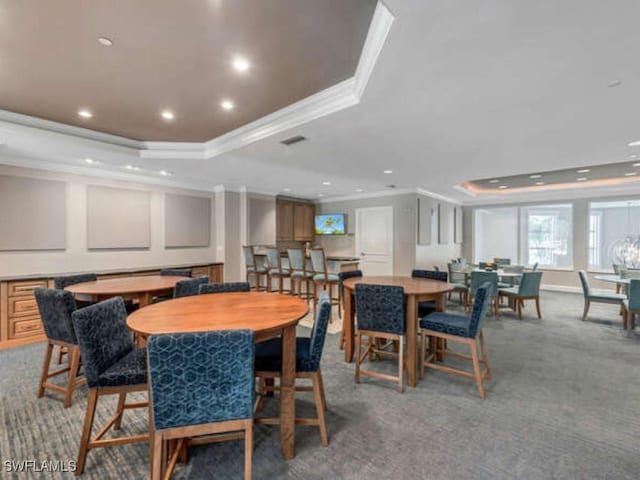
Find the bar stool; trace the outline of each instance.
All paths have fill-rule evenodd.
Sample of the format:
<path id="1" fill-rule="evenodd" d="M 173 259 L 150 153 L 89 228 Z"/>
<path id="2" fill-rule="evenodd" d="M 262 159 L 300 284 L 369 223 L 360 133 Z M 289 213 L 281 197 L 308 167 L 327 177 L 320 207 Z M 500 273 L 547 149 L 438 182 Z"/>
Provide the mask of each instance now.
<path id="1" fill-rule="evenodd" d="M 291 291 L 292 295 L 296 295 L 301 298 L 308 300 L 312 297 L 310 285 L 313 276 L 312 272 L 308 271 L 306 265 L 306 260 L 303 249 L 297 249 L 289 248 L 287 251 L 289 261 L 291 284 Z M 302 287 L 303 283 L 305 286 L 305 291 L 303 292 Z"/>
<path id="2" fill-rule="evenodd" d="M 285 290 L 283 285 L 284 281 L 284 278 L 290 278 L 290 270 L 282 267 L 282 262 L 279 249 L 274 247 L 270 247 L 265 249 L 267 260 L 267 270 L 268 274 L 267 279 L 267 291 L 272 292 L 272 281 L 275 277 L 278 281 L 278 293 L 290 293 L 292 289 Z"/>
<path id="3" fill-rule="evenodd" d="M 254 288 L 258 291 L 262 290 L 266 290 L 266 287 L 261 287 L 261 277 L 268 277 L 267 268 L 263 265 L 258 266 L 253 246 L 243 246 L 242 248 L 246 266 L 246 279 L 248 283 L 250 280 L 250 276 L 255 276 L 256 283 Z"/>
<path id="4" fill-rule="evenodd" d="M 318 285 L 323 290 L 328 290 L 332 305 L 337 305 L 339 318 L 341 318 L 342 305 L 340 288 L 340 279 L 337 273 L 329 273 L 327 263 L 325 252 L 323 248 L 312 248 L 310 252 L 313 275 L 313 281 L 314 289 L 313 293 L 314 303 L 314 314 L 315 314 L 318 298 L 317 300 Z M 337 296 L 335 298 L 332 294 L 332 287 L 336 287 Z"/>

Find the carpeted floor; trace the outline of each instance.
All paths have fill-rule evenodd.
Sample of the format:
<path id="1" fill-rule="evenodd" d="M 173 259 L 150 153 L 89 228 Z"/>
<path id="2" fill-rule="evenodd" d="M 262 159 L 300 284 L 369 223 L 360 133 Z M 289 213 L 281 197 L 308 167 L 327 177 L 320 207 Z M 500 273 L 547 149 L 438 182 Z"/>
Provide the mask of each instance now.
<path id="1" fill-rule="evenodd" d="M 479 399 L 474 383 L 466 379 L 431 371 L 419 385 L 400 395 L 390 383 L 368 379 L 356 386 L 353 380 L 354 366 L 344 363 L 337 347 L 338 335 L 328 336 L 323 364 L 327 400 L 330 447 L 322 448 L 317 428 L 298 427 L 296 433 L 297 458 L 287 463 L 280 453 L 277 427 L 256 426 L 253 465 L 255 479 L 349 479 L 372 478 L 430 479 L 638 479 L 640 471 L 640 333 L 624 333 L 615 306 L 593 305 L 589 322 L 580 321 L 582 299 L 579 295 L 544 292 L 542 302 L 544 319 L 538 321 L 531 306 L 527 306 L 524 320 L 519 322 L 513 313 L 505 310 L 498 321 L 490 317 L 485 330 L 493 377 L 486 383 L 487 399 Z M 75 460 L 87 395 L 85 386 L 75 394 L 73 407 L 65 410 L 55 392 L 40 400 L 35 394 L 44 346 L 33 345 L 0 352 L 0 465 L 2 478 L 14 478 L 4 470 L 5 460 Z M 178 466 L 173 478 L 210 479 L 242 478 L 243 444 L 238 441 L 192 448 L 188 464 Z M 148 446 L 127 445 L 90 451 L 84 478 L 148 478 Z M 123 426 L 128 431 L 145 431 L 146 411 L 128 412 Z M 312 396 L 299 396 L 298 414 L 313 413 Z M 98 419 L 104 421 L 113 412 L 114 400 L 99 404 Z M 67 475 L 21 474 L 15 478 L 54 478 Z M 278 402 L 272 398 L 264 408 L 274 410 Z M 381 362 L 378 368 L 394 369 L 392 363 Z"/>

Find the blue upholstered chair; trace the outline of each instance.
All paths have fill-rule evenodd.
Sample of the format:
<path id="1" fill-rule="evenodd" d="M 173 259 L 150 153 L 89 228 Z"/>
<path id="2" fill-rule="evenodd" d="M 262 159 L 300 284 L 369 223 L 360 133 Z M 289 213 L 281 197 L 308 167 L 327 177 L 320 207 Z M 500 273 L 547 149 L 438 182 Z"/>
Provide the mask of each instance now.
<path id="1" fill-rule="evenodd" d="M 200 286 L 208 283 L 210 277 L 206 276 L 199 277 L 178 281 L 175 285 L 173 298 L 179 298 L 198 295 L 200 292 Z"/>
<path id="2" fill-rule="evenodd" d="M 250 479 L 252 472 L 254 375 L 254 336 L 252 330 L 229 330 L 223 331 L 156 335 L 149 338 L 147 345 L 154 435 L 151 479 L 168 478 L 171 474 L 186 438 L 228 432 L 244 432 L 235 436 L 226 436 L 226 440 L 244 437 L 245 447 L 245 479 Z M 163 448 L 166 442 L 178 439 L 179 443 L 169 463 L 169 472 L 163 460 Z"/>
<path id="3" fill-rule="evenodd" d="M 359 283 L 355 289 L 357 322 L 356 351 L 355 382 L 360 383 L 360 374 L 368 376 L 390 380 L 397 382 L 399 391 L 403 393 L 404 361 L 404 338 L 406 329 L 405 320 L 404 289 L 398 286 L 374 285 Z M 397 377 L 370 370 L 361 369 L 361 363 L 371 354 L 375 354 L 378 358 L 382 355 L 397 355 L 377 346 L 376 339 L 384 339 L 399 342 L 398 360 L 399 368 Z M 368 336 L 368 343 L 363 353 L 361 350 L 362 337 Z"/>
<path id="4" fill-rule="evenodd" d="M 54 289 L 37 288 L 34 292 L 44 330 L 47 337 L 47 343 L 43 368 L 37 394 L 38 398 L 42 397 L 46 389 L 58 391 L 65 395 L 64 405 L 65 409 L 71 406 L 74 389 L 87 381 L 84 377 L 79 378 L 80 360 L 80 352 L 71 318 L 72 313 L 76 310 L 76 303 L 72 294 L 64 290 Z M 69 367 L 50 372 L 51 358 L 55 345 L 65 349 L 69 355 Z M 49 383 L 48 379 L 68 372 L 67 387 Z"/>
<path id="5" fill-rule="evenodd" d="M 163 276 L 175 276 L 190 277 L 192 276 L 192 272 L 191 268 L 166 268 L 160 270 L 160 275 Z"/>
<path id="6" fill-rule="evenodd" d="M 499 307 L 498 284 L 498 274 L 494 271 L 489 272 L 485 271 L 472 271 L 469 289 L 467 299 L 467 306 L 469 307 L 479 287 L 486 283 L 490 283 L 490 288 L 489 293 L 493 302 L 494 308 L 494 314 L 497 319 L 499 316 Z"/>
<path id="7" fill-rule="evenodd" d="M 627 329 L 635 329 L 635 315 L 640 313 L 640 279 L 631 279 L 628 289 L 628 299 L 623 300 L 623 318 L 625 331 Z"/>
<path id="8" fill-rule="evenodd" d="M 520 281 L 520 277 L 511 275 L 500 275 L 498 282 L 498 288 L 510 288 L 519 285 Z M 514 274 L 521 275 L 524 271 L 524 266 L 520 265 L 509 265 L 511 264 L 501 266 L 504 274 Z"/>
<path id="9" fill-rule="evenodd" d="M 249 282 L 226 282 L 224 283 L 211 283 L 201 284 L 199 287 L 199 294 L 213 294 L 220 293 L 243 292 L 250 292 L 250 286 Z"/>
<path id="10" fill-rule="evenodd" d="M 339 295 L 341 298 L 342 303 L 342 307 L 345 308 L 344 301 L 345 303 L 345 292 L 343 284 L 344 280 L 351 278 L 362 278 L 363 274 L 361 270 L 352 270 L 348 271 L 344 271 L 337 273 L 340 281 L 339 286 Z M 343 322 L 339 343 L 340 350 L 344 350 L 345 338 L 345 328 L 346 322 Z M 352 315 L 355 315 L 355 302 L 352 302 Z"/>
<path id="11" fill-rule="evenodd" d="M 307 269 L 307 263 L 303 249 L 295 248 L 288 248 L 287 253 L 289 263 L 291 287 L 291 293 L 307 300 L 313 297 L 310 286 L 313 277 L 313 273 Z M 304 284 L 305 289 L 301 288 Z"/>
<path id="12" fill-rule="evenodd" d="M 424 379 L 424 367 L 431 368 L 449 373 L 453 373 L 476 380 L 478 391 L 481 398 L 485 397 L 483 381 L 491 377 L 488 359 L 484 343 L 484 338 L 482 330 L 491 298 L 492 283 L 486 282 L 476 290 L 472 309 L 469 317 L 441 312 L 435 312 L 420 320 L 422 360 L 420 370 L 420 376 Z M 436 358 L 444 358 L 446 354 L 472 360 L 474 373 L 469 372 L 442 365 Z M 463 355 L 446 350 L 446 342 L 430 341 L 431 349 L 427 356 L 426 341 L 427 337 L 434 340 L 441 339 L 454 341 L 470 345 L 471 356 Z M 478 357 L 477 338 L 479 340 L 482 359 Z M 484 369 L 479 368 L 484 363 Z"/>
<path id="13" fill-rule="evenodd" d="M 517 309 L 518 317 L 522 321 L 522 309 L 524 306 L 524 300 L 535 300 L 538 318 L 541 318 L 540 301 L 539 295 L 540 293 L 540 285 L 543 272 L 524 272 L 521 277 L 520 284 L 516 287 L 499 288 L 499 296 L 509 298 L 513 303 L 514 310 Z"/>
<path id="14" fill-rule="evenodd" d="M 454 290 L 453 291 L 459 293 L 459 299 L 461 304 L 466 304 L 467 302 L 468 286 L 466 282 L 467 277 L 464 271 L 467 267 L 466 260 L 464 264 L 460 262 L 452 262 L 448 263 L 448 280 L 451 284 Z M 448 298 L 450 301 L 452 292 L 449 292 Z"/>
<path id="15" fill-rule="evenodd" d="M 103 435 L 112 427 L 116 430 L 120 429 L 124 408 L 148 407 L 148 402 L 130 404 L 126 404 L 126 394 L 130 392 L 147 391 L 147 374 L 146 349 L 135 347 L 132 336 L 126 325 L 127 313 L 123 299 L 119 297 L 115 297 L 72 312 L 72 318 L 82 358 L 85 375 L 89 388 L 88 401 L 78 456 L 76 474 L 81 474 L 84 470 L 87 454 L 90 449 L 126 443 L 148 442 L 148 434 L 119 437 L 115 439 L 102 439 Z M 96 408 L 99 396 L 119 394 L 116 413 L 92 440 L 91 435 Z"/>
<path id="16" fill-rule="evenodd" d="M 318 286 L 322 290 L 328 290 L 332 305 L 337 305 L 339 317 L 341 318 L 342 304 L 342 300 L 340 292 L 340 279 L 337 273 L 329 273 L 328 266 L 324 248 L 311 248 L 310 255 L 313 273 L 313 282 L 314 288 L 313 292 L 314 304 L 314 313 L 315 315 L 318 298 Z M 337 289 L 335 297 L 333 293 L 333 287 Z"/>
<path id="17" fill-rule="evenodd" d="M 279 249 L 274 247 L 269 247 L 265 249 L 267 261 L 267 290 L 271 293 L 273 285 L 273 280 L 276 279 L 278 283 L 278 287 L 277 291 L 280 293 L 289 292 L 292 290 L 284 290 L 284 279 L 290 277 L 290 269 L 282 267 L 282 261 Z"/>
<path id="18" fill-rule="evenodd" d="M 313 425 L 319 427 L 321 437 L 323 445 L 327 446 L 329 442 L 327 432 L 325 418 L 326 403 L 321 371 L 321 359 L 327 331 L 331 315 L 331 303 L 327 292 L 323 292 L 320 297 L 318 309 L 315 318 L 310 337 L 296 337 L 296 379 L 311 379 L 312 387 L 296 385 L 296 391 L 313 391 L 317 414 L 317 418 L 296 418 L 296 424 Z M 280 377 L 282 364 L 282 344 L 279 338 L 256 344 L 255 363 L 256 376 L 260 378 L 260 387 L 261 401 L 264 394 L 275 389 L 272 385 L 268 385 L 266 381 Z M 265 419 L 259 418 L 256 423 L 265 423 L 274 424 L 278 423 L 278 419 L 274 418 Z"/>
<path id="19" fill-rule="evenodd" d="M 81 274 L 54 278 L 54 285 L 56 289 L 64 290 L 65 288 L 69 286 L 87 282 L 92 282 L 97 280 L 97 275 L 93 273 L 89 273 L 85 274 Z M 76 300 L 76 308 L 82 308 L 95 303 L 90 301 L 85 300 Z"/>
<path id="20" fill-rule="evenodd" d="M 582 319 L 584 322 L 587 318 L 591 302 L 614 304 L 621 306 L 626 297 L 625 295 L 616 293 L 595 293 L 591 290 L 586 272 L 583 270 L 579 270 L 579 276 L 583 290 L 584 300 L 584 309 Z"/>
<path id="21" fill-rule="evenodd" d="M 242 249 L 245 263 L 246 273 L 246 281 L 250 283 L 251 277 L 255 277 L 255 290 L 266 290 L 266 284 L 263 288 L 261 279 L 264 277 L 266 279 L 268 275 L 266 266 L 263 262 L 259 262 L 256 258 L 255 251 L 253 246 L 243 246 Z"/>
<path id="22" fill-rule="evenodd" d="M 444 282 L 448 282 L 448 273 L 446 272 L 414 269 L 411 276 L 415 278 L 422 278 L 434 280 Z M 424 301 L 418 303 L 418 317 L 420 318 L 427 315 L 432 312 L 436 311 L 436 305 L 434 301 Z"/>

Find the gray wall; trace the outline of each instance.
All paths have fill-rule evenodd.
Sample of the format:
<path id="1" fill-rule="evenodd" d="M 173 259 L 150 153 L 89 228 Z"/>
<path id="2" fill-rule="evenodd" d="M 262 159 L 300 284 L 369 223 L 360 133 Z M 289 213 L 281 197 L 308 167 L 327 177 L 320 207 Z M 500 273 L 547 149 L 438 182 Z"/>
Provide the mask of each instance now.
<path id="1" fill-rule="evenodd" d="M 275 196 L 271 196 L 255 194 L 248 194 L 247 203 L 247 244 L 252 245 L 276 245 L 276 200 Z"/>

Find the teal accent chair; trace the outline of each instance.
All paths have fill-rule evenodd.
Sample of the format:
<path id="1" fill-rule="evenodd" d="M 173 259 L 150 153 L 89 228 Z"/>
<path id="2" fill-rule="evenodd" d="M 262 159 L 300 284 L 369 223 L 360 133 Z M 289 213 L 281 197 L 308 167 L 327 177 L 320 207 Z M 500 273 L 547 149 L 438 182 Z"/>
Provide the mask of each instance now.
<path id="1" fill-rule="evenodd" d="M 538 265 L 539 265 L 537 261 L 533 266 L 532 269 L 533 272 L 537 271 Z"/>
<path id="2" fill-rule="evenodd" d="M 509 276 L 507 277 L 500 277 L 499 279 L 498 288 L 509 288 L 520 284 L 520 278 L 516 277 Z M 524 271 L 524 266 L 518 265 L 503 265 L 502 269 L 504 273 L 514 274 L 522 274 Z"/>
<path id="3" fill-rule="evenodd" d="M 243 246 L 242 249 L 246 267 L 246 281 L 250 282 L 251 277 L 255 277 L 255 285 L 253 288 L 256 290 L 266 290 L 266 286 L 263 288 L 261 280 L 264 276 L 265 280 L 268 277 L 267 268 L 262 262 L 258 262 L 256 258 L 255 251 L 253 246 Z"/>
<path id="4" fill-rule="evenodd" d="M 631 279 L 628 290 L 629 295 L 627 299 L 623 300 L 623 320 L 625 329 L 635 329 L 635 315 L 640 313 L 640 279 Z"/>
<path id="5" fill-rule="evenodd" d="M 310 256 L 313 273 L 312 279 L 313 281 L 314 315 L 316 311 L 318 299 L 318 289 L 324 290 L 328 290 L 332 305 L 338 305 L 338 310 L 339 318 L 341 318 L 342 312 L 342 300 L 340 292 L 340 279 L 338 273 L 329 273 L 325 252 L 323 248 L 312 248 L 310 251 Z M 336 291 L 335 297 L 333 293 L 334 286 Z"/>
<path id="6" fill-rule="evenodd" d="M 622 306 L 623 301 L 626 299 L 626 295 L 615 293 L 593 293 L 590 288 L 587 275 L 585 270 L 579 271 L 579 276 L 582 286 L 584 298 L 584 310 L 582 318 L 584 322 L 587 318 L 591 302 L 614 304 Z"/>
<path id="7" fill-rule="evenodd" d="M 517 311 L 519 320 L 522 320 L 522 309 L 524 306 L 524 300 L 535 300 L 538 318 L 541 318 L 540 300 L 539 296 L 541 280 L 543 272 L 523 272 L 519 286 L 499 289 L 499 296 L 508 298 L 513 301 L 513 308 Z"/>
<path id="8" fill-rule="evenodd" d="M 309 271 L 308 272 L 306 258 L 303 249 L 293 248 L 286 249 L 289 261 L 289 265 L 291 282 L 291 294 L 307 300 L 311 298 L 311 284 L 313 273 Z M 304 284 L 305 289 L 301 288 Z"/>
<path id="9" fill-rule="evenodd" d="M 448 270 L 448 280 L 454 289 L 453 291 L 459 294 L 460 303 L 466 305 L 467 301 L 468 285 L 467 287 L 466 280 L 467 276 L 464 272 L 466 265 L 459 262 L 451 262 L 447 264 Z M 451 298 L 451 291 L 448 295 L 449 301 Z"/>
<path id="10" fill-rule="evenodd" d="M 265 249 L 267 261 L 267 290 L 272 293 L 273 289 L 273 281 L 275 278 L 278 282 L 278 293 L 290 293 L 292 290 L 284 290 L 284 278 L 290 278 L 290 269 L 282 267 L 282 260 L 279 249 L 275 247 L 269 247 Z"/>
<path id="11" fill-rule="evenodd" d="M 489 272 L 483 271 L 471 271 L 471 278 L 467 298 L 467 308 L 470 307 L 476 294 L 478 289 L 486 283 L 490 285 L 489 295 L 492 301 L 494 309 L 494 314 L 497 320 L 499 317 L 499 307 L 498 284 L 498 274 L 494 271 Z"/>

